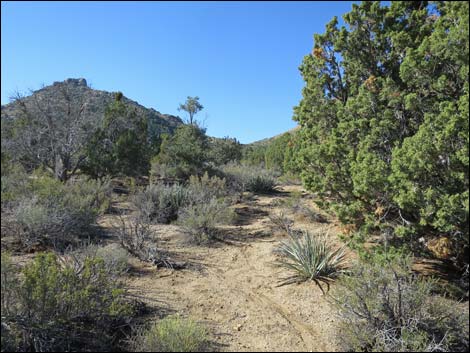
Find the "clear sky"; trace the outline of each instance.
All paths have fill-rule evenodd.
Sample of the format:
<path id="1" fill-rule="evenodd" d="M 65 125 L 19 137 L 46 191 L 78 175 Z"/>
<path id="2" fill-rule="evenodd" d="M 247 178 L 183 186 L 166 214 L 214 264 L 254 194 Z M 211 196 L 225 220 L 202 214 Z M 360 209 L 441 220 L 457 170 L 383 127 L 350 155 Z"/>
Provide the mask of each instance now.
<path id="1" fill-rule="evenodd" d="M 339 17 L 350 10 L 352 2 L 60 2 L 1 2 L 1 104 L 8 103 L 10 95 L 16 90 L 23 92 L 69 78 L 85 78 L 96 90 L 121 91 L 129 98 L 163 113 L 185 116 L 176 109 L 188 96 L 198 96 L 205 109 L 197 115 L 204 121 L 210 135 L 219 137 L 230 136 L 246 143 L 275 135 L 295 127 L 296 123 L 292 121 L 293 107 L 300 101 L 303 84 L 298 68 L 303 58 L 313 48 L 313 34 L 324 32 L 325 25 L 335 15 Z"/>

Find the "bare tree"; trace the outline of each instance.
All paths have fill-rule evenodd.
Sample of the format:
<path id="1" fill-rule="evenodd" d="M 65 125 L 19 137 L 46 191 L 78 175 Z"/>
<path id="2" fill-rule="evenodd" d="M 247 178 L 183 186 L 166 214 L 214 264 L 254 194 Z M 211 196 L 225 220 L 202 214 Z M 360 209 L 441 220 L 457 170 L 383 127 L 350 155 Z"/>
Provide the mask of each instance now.
<path id="1" fill-rule="evenodd" d="M 74 174 L 86 158 L 83 152 L 83 147 L 97 126 L 97 122 L 93 119 L 92 115 L 85 112 L 87 105 L 83 95 L 74 93 L 67 85 L 61 85 L 52 92 L 43 91 L 39 94 L 34 94 L 26 97 L 18 93 L 12 97 L 14 109 L 4 114 L 2 107 L 2 148 L 14 161 L 18 161 L 32 168 L 39 166 L 43 166 L 52 172 L 60 180 L 65 182 Z"/>

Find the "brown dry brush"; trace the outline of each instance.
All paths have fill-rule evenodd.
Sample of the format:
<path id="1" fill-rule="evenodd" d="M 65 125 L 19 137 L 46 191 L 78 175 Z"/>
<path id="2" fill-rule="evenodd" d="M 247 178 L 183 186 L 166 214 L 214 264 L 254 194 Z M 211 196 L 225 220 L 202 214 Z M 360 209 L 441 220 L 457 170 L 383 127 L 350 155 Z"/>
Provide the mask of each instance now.
<path id="1" fill-rule="evenodd" d="M 141 215 L 125 217 L 121 214 L 113 225 L 114 231 L 118 236 L 121 246 L 125 249 L 132 255 L 142 261 L 151 263 L 158 267 L 164 267 L 174 269 L 181 269 L 186 268 L 187 264 L 184 262 L 179 262 L 171 259 L 171 258 L 167 252 L 158 248 L 158 239 L 149 218 Z"/>

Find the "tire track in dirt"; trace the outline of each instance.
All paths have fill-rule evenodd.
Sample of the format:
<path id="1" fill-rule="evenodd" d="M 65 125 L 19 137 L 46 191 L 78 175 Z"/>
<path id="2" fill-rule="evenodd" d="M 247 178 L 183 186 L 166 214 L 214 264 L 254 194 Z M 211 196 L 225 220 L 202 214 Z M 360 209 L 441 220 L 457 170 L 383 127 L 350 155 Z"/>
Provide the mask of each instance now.
<path id="1" fill-rule="evenodd" d="M 261 264 L 261 272 L 252 265 L 254 260 L 250 255 L 253 251 L 249 251 L 251 246 L 247 245 L 239 249 L 239 253 L 243 256 L 236 256 L 237 264 L 242 257 L 247 265 L 239 264 L 237 271 L 230 271 L 234 264 L 230 264 L 229 269 L 224 269 L 220 267 L 221 263 L 219 263 L 216 269 L 208 271 L 220 280 L 220 284 L 229 292 L 235 292 L 247 299 L 259 308 L 264 308 L 264 311 L 276 314 L 284 319 L 291 326 L 291 331 L 301 339 L 305 346 L 306 351 L 314 348 L 319 351 L 328 351 L 327 346 L 323 341 L 321 335 L 316 332 L 312 326 L 305 323 L 299 318 L 288 308 L 265 295 L 259 290 L 249 288 L 248 290 L 241 289 L 245 286 L 247 274 L 250 274 L 250 278 L 265 278 L 266 282 L 271 280 L 274 275 L 271 270 L 267 272 L 266 269 L 273 267 L 265 261 Z M 272 251 L 273 244 L 256 244 L 260 246 L 268 246 Z M 230 279 L 223 274 L 230 273 Z M 271 316 L 269 313 L 265 316 Z"/>
<path id="2" fill-rule="evenodd" d="M 225 228 L 236 237 L 212 247 L 202 247 L 186 245 L 175 247 L 183 253 L 200 259 L 204 267 L 200 272 L 188 270 L 155 272 L 133 281 L 135 286 L 150 299 L 159 298 L 174 310 L 212 327 L 214 336 L 223 351 L 337 351 L 331 322 L 332 312 L 315 286 L 310 284 L 295 286 L 275 287 L 280 271 L 272 266 L 275 259 L 273 251 L 281 237 L 272 235 L 269 229 L 269 215 L 277 209 L 270 206 L 272 196 L 262 196 L 254 203 L 250 201 L 249 206 L 266 212 L 260 217 L 258 212 L 253 219 L 240 226 Z M 174 237 L 171 227 L 163 227 L 169 237 Z M 262 231 L 268 236 L 251 236 Z"/>

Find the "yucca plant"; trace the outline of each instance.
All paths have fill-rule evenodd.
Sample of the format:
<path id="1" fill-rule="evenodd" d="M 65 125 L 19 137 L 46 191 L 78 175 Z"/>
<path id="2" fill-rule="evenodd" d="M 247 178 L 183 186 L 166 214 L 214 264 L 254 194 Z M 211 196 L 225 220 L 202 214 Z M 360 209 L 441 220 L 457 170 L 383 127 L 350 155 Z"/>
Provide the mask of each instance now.
<path id="1" fill-rule="evenodd" d="M 276 252 L 280 255 L 280 259 L 276 263 L 277 267 L 285 268 L 293 272 L 292 275 L 282 280 L 280 285 L 298 283 L 309 280 L 313 281 L 319 286 L 323 293 L 325 293 L 321 284 L 322 283 L 326 284 L 329 290 L 329 283 L 340 274 L 346 271 L 345 253 L 346 247 L 334 248 L 324 235 L 312 235 L 304 230 L 300 236 L 291 234 L 290 239 L 281 243 Z"/>

